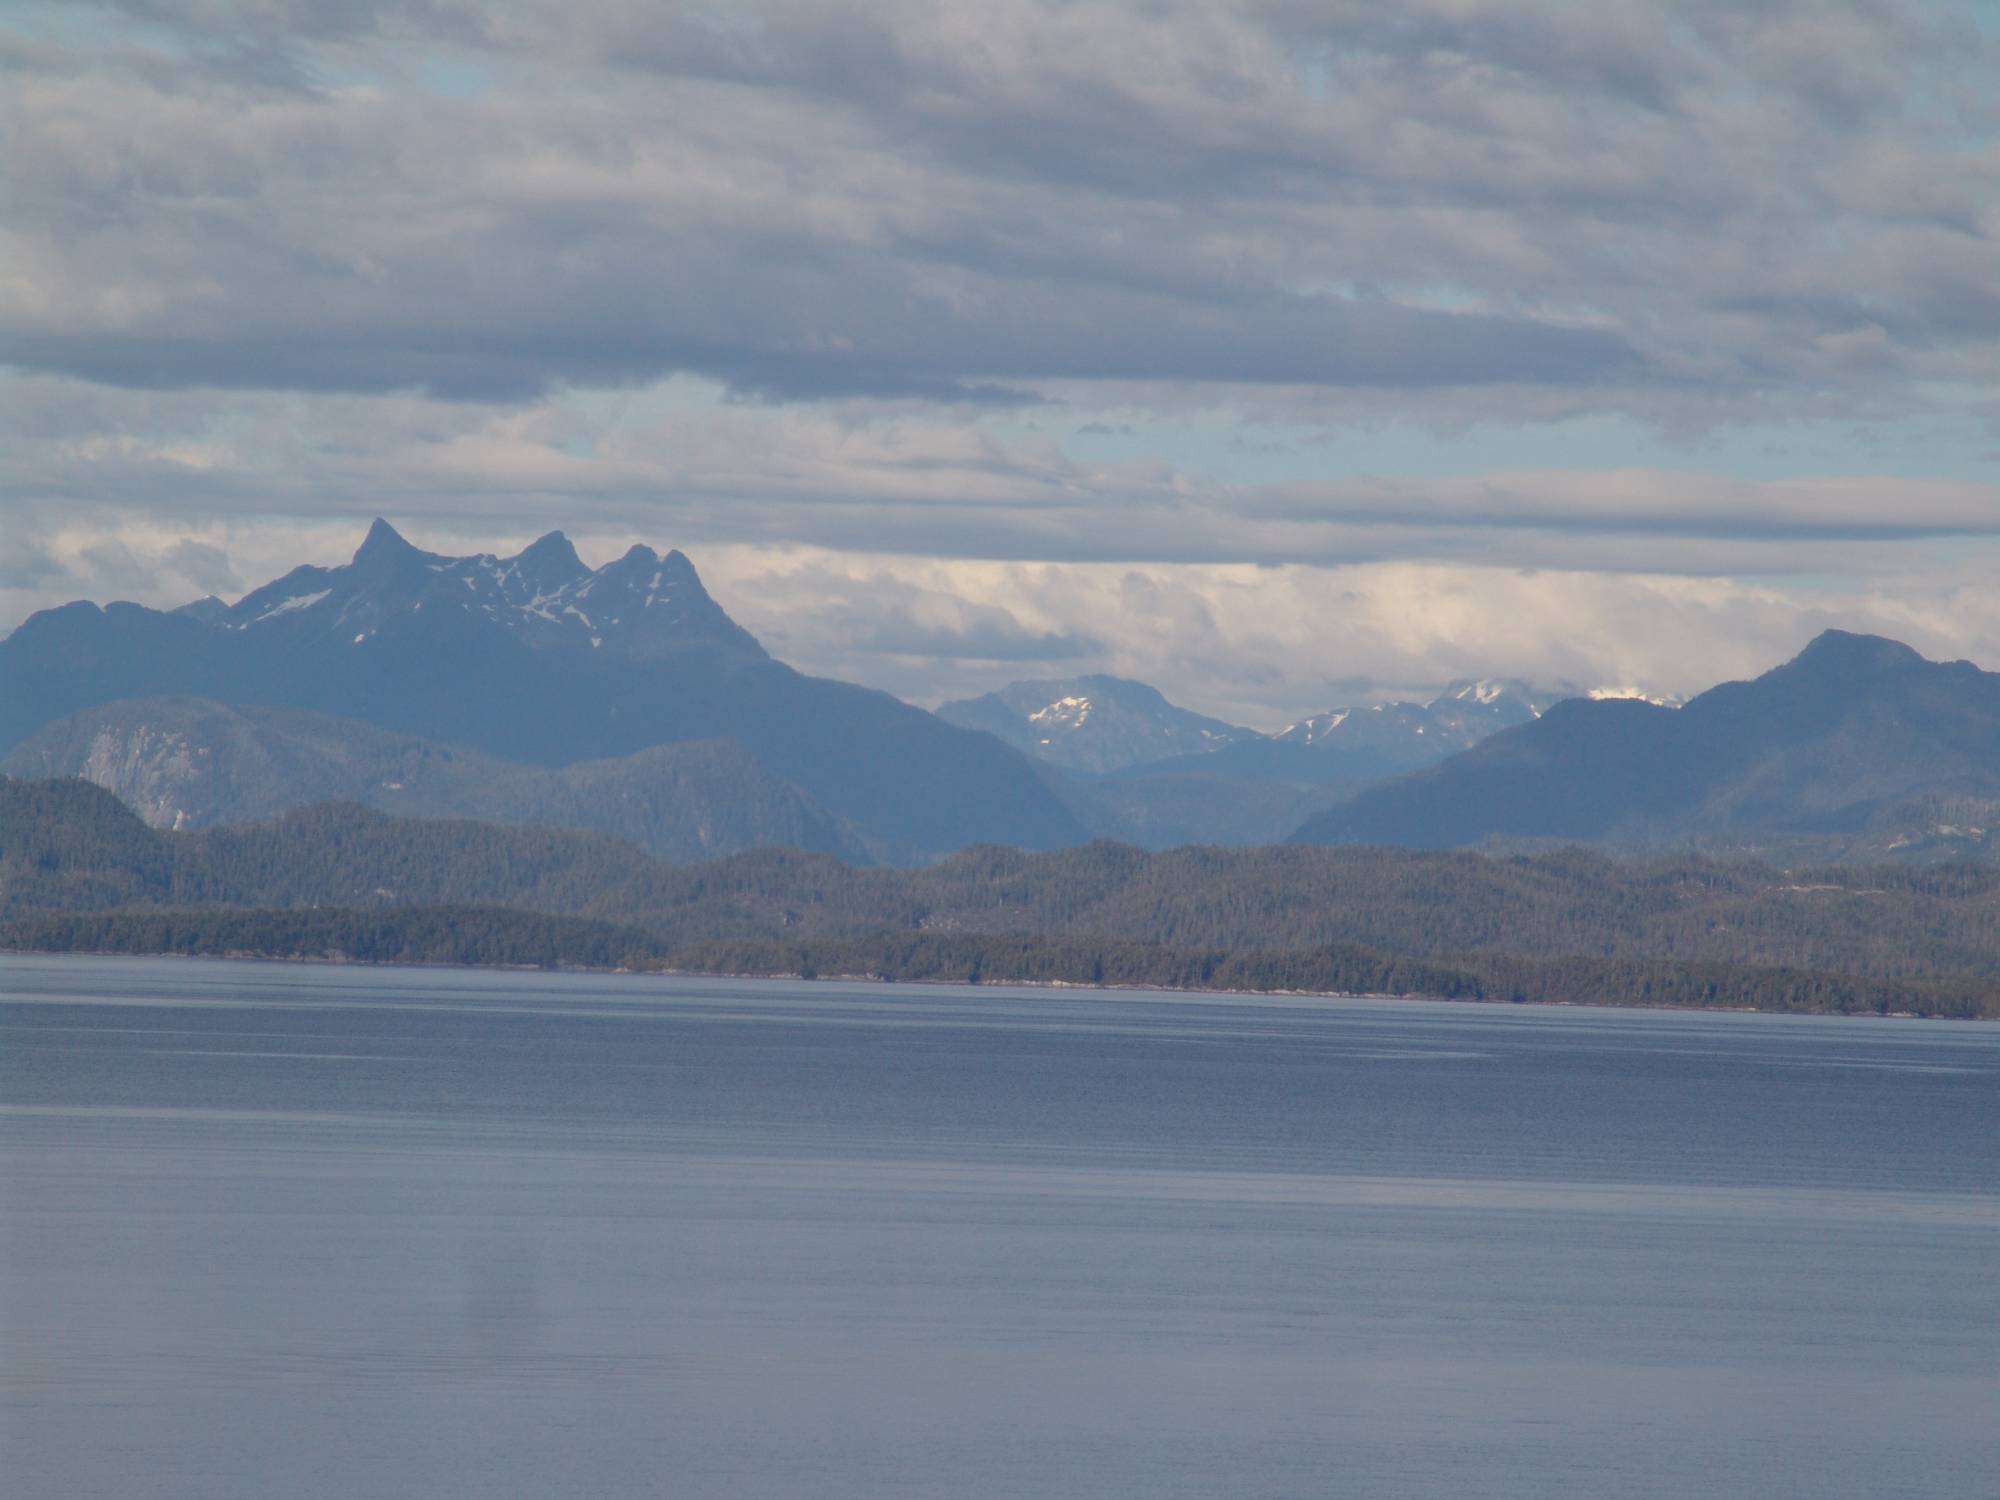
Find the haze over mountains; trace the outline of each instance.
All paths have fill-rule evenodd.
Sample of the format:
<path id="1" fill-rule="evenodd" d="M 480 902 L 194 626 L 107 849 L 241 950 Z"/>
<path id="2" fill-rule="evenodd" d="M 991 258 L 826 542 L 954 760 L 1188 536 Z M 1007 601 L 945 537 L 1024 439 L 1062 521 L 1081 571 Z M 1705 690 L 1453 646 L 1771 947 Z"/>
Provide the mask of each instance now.
<path id="1" fill-rule="evenodd" d="M 346 566 L 298 568 L 234 603 L 209 598 L 175 611 L 76 602 L 32 617 L 0 645 L 0 771 L 15 777 L 82 775 L 118 793 L 158 827 L 199 828 L 252 820 L 315 801 L 355 801 L 383 811 L 550 824 L 618 834 L 669 860 L 696 860 L 774 844 L 858 861 L 922 862 L 980 842 L 1046 850 L 1105 836 L 1160 849 L 1186 843 L 1360 842 L 1436 847 L 1565 840 L 1654 849 L 1687 845 L 1836 859 L 1989 857 L 2000 820 L 2000 678 L 1966 663 L 1934 664 L 1892 641 L 1827 632 L 1794 661 L 1748 683 L 1725 684 L 1676 709 L 1626 697 L 1571 698 L 1510 680 L 1465 680 L 1429 700 L 1330 709 L 1270 736 L 1187 711 L 1146 685 L 1103 675 L 1025 683 L 926 713 L 876 691 L 803 675 L 774 660 L 710 598 L 687 557 L 639 546 L 594 571 L 553 531 L 514 557 L 447 557 L 418 550 L 379 520 Z"/>

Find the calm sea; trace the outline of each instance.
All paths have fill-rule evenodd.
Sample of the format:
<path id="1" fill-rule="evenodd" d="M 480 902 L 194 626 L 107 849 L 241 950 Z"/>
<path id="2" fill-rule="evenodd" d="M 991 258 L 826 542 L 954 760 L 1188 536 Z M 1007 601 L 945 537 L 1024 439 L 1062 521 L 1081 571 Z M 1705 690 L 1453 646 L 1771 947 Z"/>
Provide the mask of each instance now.
<path id="1" fill-rule="evenodd" d="M 1403 1003 L 15 957 L 0 967 L 0 1491 L 19 1497 L 959 1497 L 2000 1496 L 2000 1025 Z"/>

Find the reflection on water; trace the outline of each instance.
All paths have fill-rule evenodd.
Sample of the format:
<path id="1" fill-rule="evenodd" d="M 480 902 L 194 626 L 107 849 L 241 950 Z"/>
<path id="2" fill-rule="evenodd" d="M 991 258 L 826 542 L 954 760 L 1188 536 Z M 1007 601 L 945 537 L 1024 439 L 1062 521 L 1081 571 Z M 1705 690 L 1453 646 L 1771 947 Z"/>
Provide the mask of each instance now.
<path id="1" fill-rule="evenodd" d="M 2000 1027 L 1556 1009 L 18 958 L 0 962 L 0 1476 L 20 1495 L 1381 1496 L 1991 1495 L 2000 1469 Z"/>

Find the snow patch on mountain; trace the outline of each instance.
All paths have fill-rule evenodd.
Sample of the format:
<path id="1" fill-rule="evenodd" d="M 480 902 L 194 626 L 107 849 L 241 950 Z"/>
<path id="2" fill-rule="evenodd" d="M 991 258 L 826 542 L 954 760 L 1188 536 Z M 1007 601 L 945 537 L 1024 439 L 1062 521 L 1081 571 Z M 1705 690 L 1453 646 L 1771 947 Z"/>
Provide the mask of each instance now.
<path id="1" fill-rule="evenodd" d="M 1643 701 L 1660 707 L 1677 708 L 1682 707 L 1686 700 L 1678 695 L 1660 695 L 1635 686 L 1625 685 L 1592 687 L 1580 695 L 1595 701 Z"/>
<path id="2" fill-rule="evenodd" d="M 312 593 L 291 597 L 265 610 L 255 618 L 259 622 L 282 615 L 311 608 L 330 596 L 331 589 L 324 589 Z"/>
<path id="3" fill-rule="evenodd" d="M 938 716 L 961 727 L 983 730 L 1036 757 L 1076 772 L 1103 773 L 1164 759 L 1203 753 L 1256 736 L 1254 732 L 1175 706 L 1149 685 L 1104 675 L 1068 679 L 1018 682 L 983 697 L 939 705 Z"/>
<path id="4" fill-rule="evenodd" d="M 512 558 L 489 554 L 453 558 L 419 551 L 379 519 L 349 564 L 331 569 L 304 567 L 254 592 L 222 612 L 215 622 L 236 630 L 277 629 L 308 635 L 317 630 L 338 631 L 341 641 L 358 645 L 397 616 L 418 614 L 429 606 L 467 612 L 501 627 L 534 649 L 608 650 L 637 658 L 654 657 L 692 647 L 718 647 L 750 659 L 763 659 L 763 649 L 708 597 L 691 563 L 676 550 L 661 554 L 640 544 L 612 563 L 592 571 L 560 532 L 549 533 Z M 331 623 L 315 619 L 316 607 L 332 600 Z"/>

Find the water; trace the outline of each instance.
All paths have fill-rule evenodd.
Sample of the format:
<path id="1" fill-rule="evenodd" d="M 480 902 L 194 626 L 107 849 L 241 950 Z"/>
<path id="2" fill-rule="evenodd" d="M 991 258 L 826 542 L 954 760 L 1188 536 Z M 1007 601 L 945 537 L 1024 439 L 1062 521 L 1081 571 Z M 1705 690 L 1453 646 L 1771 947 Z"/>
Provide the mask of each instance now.
<path id="1" fill-rule="evenodd" d="M 1454 1005 L 357 969 L 179 961 L 10 958 L 0 963 L 0 1491 L 25 1497 L 673 1497 L 2000 1496 L 2000 1026 Z"/>

